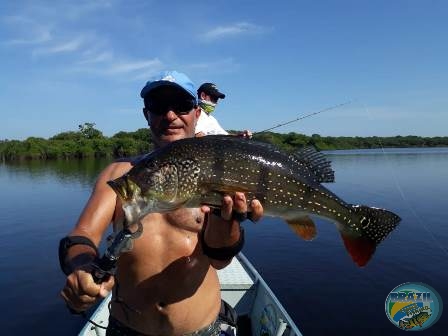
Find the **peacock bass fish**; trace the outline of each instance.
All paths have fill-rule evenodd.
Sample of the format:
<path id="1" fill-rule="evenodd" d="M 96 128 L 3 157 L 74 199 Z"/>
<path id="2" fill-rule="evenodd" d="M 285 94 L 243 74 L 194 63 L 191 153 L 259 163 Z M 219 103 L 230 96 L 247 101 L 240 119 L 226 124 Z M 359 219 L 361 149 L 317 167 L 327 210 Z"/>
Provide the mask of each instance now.
<path id="1" fill-rule="evenodd" d="M 399 327 L 406 330 L 407 329 L 411 329 L 418 326 L 420 327 L 432 316 L 427 312 L 421 312 L 419 313 L 414 315 L 413 317 L 405 319 L 401 319 L 399 322 Z"/>
<path id="2" fill-rule="evenodd" d="M 308 215 L 321 217 L 335 223 L 341 235 L 346 248 L 357 265 L 364 266 L 370 259 L 379 243 L 385 239 L 401 220 L 396 214 L 383 209 L 361 205 L 348 204 L 321 184 L 334 181 L 334 173 L 328 160 L 313 148 L 306 147 L 293 154 L 289 154 L 272 145 L 264 143 L 231 136 L 216 135 L 197 138 L 189 138 L 176 141 L 145 155 L 135 162 L 131 170 L 119 178 L 108 182 L 121 200 L 128 224 L 134 223 L 147 214 L 168 212 L 181 207 L 196 208 L 203 204 L 219 209 L 223 194 L 231 195 L 236 192 L 245 192 L 248 201 L 256 197 L 263 206 L 265 216 L 280 217 L 288 223 L 294 232 L 306 240 L 312 240 L 316 235 L 316 226 Z"/>

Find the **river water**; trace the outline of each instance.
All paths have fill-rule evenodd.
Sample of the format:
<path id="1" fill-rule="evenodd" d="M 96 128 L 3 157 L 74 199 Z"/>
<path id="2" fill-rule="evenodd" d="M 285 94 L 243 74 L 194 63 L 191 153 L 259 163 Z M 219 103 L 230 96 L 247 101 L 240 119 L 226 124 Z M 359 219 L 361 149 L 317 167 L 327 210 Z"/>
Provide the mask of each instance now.
<path id="1" fill-rule="evenodd" d="M 387 208 L 402 216 L 401 224 L 378 248 L 370 263 L 362 269 L 356 266 L 346 252 L 335 226 L 325 220 L 316 220 L 319 235 L 311 242 L 305 242 L 295 236 L 286 225 L 277 219 L 265 218 L 257 224 L 246 222 L 246 244 L 243 252 L 256 267 L 305 335 L 398 335 L 404 333 L 390 323 L 385 313 L 385 300 L 390 291 L 404 282 L 423 282 L 436 289 L 447 304 L 448 302 L 448 148 L 424 149 L 399 149 L 341 151 L 327 152 L 336 174 L 336 182 L 326 186 L 347 202 Z M 67 234 L 76 221 L 89 195 L 98 172 L 108 163 L 104 160 L 82 160 L 78 161 L 32 162 L 0 164 L 0 184 L 2 191 L 0 197 L 0 306 L 2 310 L 0 321 L 2 335 L 76 335 L 85 322 L 80 317 L 70 315 L 58 295 L 65 279 L 58 266 L 57 249 L 59 239 Z M 437 323 L 422 333 L 428 335 L 448 335 L 448 312 L 445 311 Z"/>

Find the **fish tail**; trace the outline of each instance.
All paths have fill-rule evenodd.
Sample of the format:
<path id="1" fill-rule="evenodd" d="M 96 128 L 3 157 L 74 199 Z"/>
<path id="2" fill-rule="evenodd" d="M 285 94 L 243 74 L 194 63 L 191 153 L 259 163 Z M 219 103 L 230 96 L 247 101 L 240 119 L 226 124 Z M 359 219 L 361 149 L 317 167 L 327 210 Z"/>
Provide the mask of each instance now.
<path id="1" fill-rule="evenodd" d="M 359 266 L 365 266 L 372 256 L 376 249 L 376 246 L 381 243 L 398 224 L 401 218 L 388 210 L 360 205 L 350 205 L 349 211 L 351 214 L 349 221 L 346 225 L 351 228 L 355 228 L 354 235 L 352 230 L 342 230 L 341 235 L 345 246 L 355 263 Z"/>

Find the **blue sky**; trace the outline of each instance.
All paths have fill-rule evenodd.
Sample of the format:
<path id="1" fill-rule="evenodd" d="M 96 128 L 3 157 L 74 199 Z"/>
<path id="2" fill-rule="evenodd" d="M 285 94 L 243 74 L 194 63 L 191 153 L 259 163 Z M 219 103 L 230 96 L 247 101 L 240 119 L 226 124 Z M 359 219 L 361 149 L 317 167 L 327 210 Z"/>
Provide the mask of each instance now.
<path id="1" fill-rule="evenodd" d="M 249 129 L 257 131 L 348 101 L 353 103 L 279 128 L 274 131 L 337 136 L 405 135 L 448 136 L 448 1 L 383 0 L 293 1 L 237 1 L 233 0 L 195 1 L 130 1 L 109 0 L 105 1 L 3 1 L 0 5 L 0 139 L 24 139 L 29 136 L 49 137 L 63 131 L 76 130 L 80 123 L 93 122 L 107 137 L 121 130 L 132 131 L 146 126 L 141 110 L 140 90 L 148 78 L 162 70 L 178 70 L 186 73 L 198 84 L 207 81 L 215 82 L 227 96 L 218 106 L 215 114 L 225 129 Z"/>

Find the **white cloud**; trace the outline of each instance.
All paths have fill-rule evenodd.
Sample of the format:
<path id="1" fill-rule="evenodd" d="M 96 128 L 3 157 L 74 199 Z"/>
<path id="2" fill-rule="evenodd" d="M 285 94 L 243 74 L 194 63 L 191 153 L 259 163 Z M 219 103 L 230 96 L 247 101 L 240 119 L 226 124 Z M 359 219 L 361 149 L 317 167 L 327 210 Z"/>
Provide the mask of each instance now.
<path id="1" fill-rule="evenodd" d="M 31 56 L 41 58 L 59 56 L 68 56 L 64 61 L 63 73 L 87 73 L 100 76 L 123 75 L 124 79 L 133 80 L 149 77 L 162 69 L 164 65 L 158 58 L 134 60 L 125 53 L 117 57 L 114 49 L 115 41 L 110 41 L 108 33 L 104 33 L 101 27 L 79 24 L 91 17 L 92 22 L 100 21 L 102 17 L 98 18 L 98 12 L 113 8 L 116 4 L 114 0 L 98 0 L 93 2 L 89 0 L 81 0 L 75 3 L 69 2 L 57 2 L 51 6 L 33 2 L 21 7 L 17 15 L 0 16 L 0 24 L 7 28 L 6 32 L 9 41 L 2 43 L 6 46 L 16 48 L 20 47 L 26 48 Z M 61 57 L 57 60 L 64 60 Z"/>
<path id="2" fill-rule="evenodd" d="M 146 71 L 161 67 L 162 63 L 159 59 L 155 58 L 155 59 L 141 61 L 127 62 L 121 62 L 113 64 L 105 71 L 109 74 L 114 74 L 127 73 L 137 71 L 146 70 Z"/>
<path id="3" fill-rule="evenodd" d="M 125 61 L 115 60 L 111 53 L 104 52 L 104 54 L 99 54 L 97 59 L 92 59 L 88 62 L 82 61 L 76 65 L 67 70 L 74 72 L 86 72 L 90 74 L 96 74 L 100 76 L 113 76 L 120 75 L 120 78 L 126 78 L 130 80 L 140 80 L 149 78 L 159 72 L 164 68 L 164 64 L 158 58 L 134 61 Z"/>
<path id="4" fill-rule="evenodd" d="M 150 78 L 153 77 L 162 71 L 165 67 L 163 63 L 161 61 L 160 65 L 155 66 L 151 68 L 146 69 L 140 72 L 131 79 L 141 81 L 146 81 Z"/>
<path id="5" fill-rule="evenodd" d="M 18 36 L 4 42 L 5 45 L 30 45 L 41 44 L 52 40 L 51 25 L 47 24 L 46 25 L 40 24 L 29 18 L 25 16 L 15 15 L 3 17 L 1 21 L 13 29 L 14 35 Z"/>
<path id="6" fill-rule="evenodd" d="M 50 1 L 46 3 L 43 1 L 31 1 L 26 4 L 23 4 L 20 8 L 22 15 L 30 17 L 34 19 L 38 19 L 42 22 L 64 23 L 68 20 L 75 21 L 84 18 L 89 15 L 95 14 L 96 12 L 110 9 L 114 6 L 110 1 L 94 0 L 96 1 L 88 0 L 83 1 L 79 0 L 77 1 Z"/>
<path id="7" fill-rule="evenodd" d="M 246 22 L 239 22 L 241 23 L 236 23 L 232 25 L 224 26 L 219 26 L 199 36 L 204 41 L 213 41 L 225 38 L 253 34 L 259 34 L 264 32 L 266 30 L 263 27 Z"/>
<path id="8" fill-rule="evenodd" d="M 39 48 L 35 50 L 33 50 L 32 54 L 35 55 L 56 54 L 59 53 L 67 53 L 79 50 L 81 46 L 84 42 L 84 38 L 82 37 L 78 37 L 69 41 L 42 48 Z"/>
<path id="9" fill-rule="evenodd" d="M 8 45 L 32 45 L 41 44 L 49 41 L 53 38 L 49 30 L 41 29 L 33 29 L 35 30 L 26 37 L 17 38 L 6 41 L 7 46 Z"/>
<path id="10" fill-rule="evenodd" d="M 105 51 L 96 53 L 86 51 L 82 54 L 86 57 L 77 63 L 80 64 L 84 64 L 103 63 L 112 60 L 113 56 L 113 53 L 109 51 Z"/>
<path id="11" fill-rule="evenodd" d="M 224 59 L 216 60 L 212 62 L 208 62 L 194 63 L 184 67 L 193 72 L 204 72 L 208 74 L 211 73 L 227 73 L 236 71 L 240 68 L 240 64 L 239 64 L 232 58 L 226 58 Z"/>
<path id="12" fill-rule="evenodd" d="M 88 14 L 98 11 L 112 8 L 112 3 L 109 1 L 96 0 L 94 1 L 89 0 L 84 2 L 78 1 L 71 3 L 62 4 L 63 8 L 65 6 L 62 10 L 66 17 L 72 19 L 76 20 L 83 17 Z"/>

